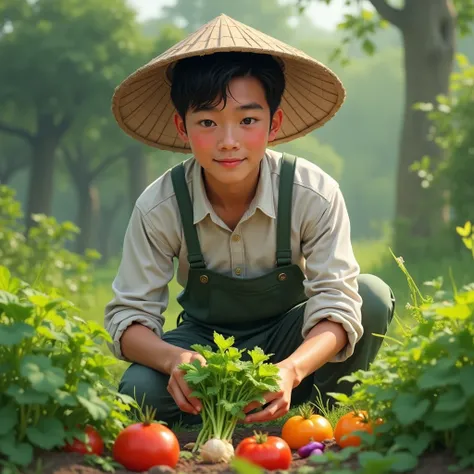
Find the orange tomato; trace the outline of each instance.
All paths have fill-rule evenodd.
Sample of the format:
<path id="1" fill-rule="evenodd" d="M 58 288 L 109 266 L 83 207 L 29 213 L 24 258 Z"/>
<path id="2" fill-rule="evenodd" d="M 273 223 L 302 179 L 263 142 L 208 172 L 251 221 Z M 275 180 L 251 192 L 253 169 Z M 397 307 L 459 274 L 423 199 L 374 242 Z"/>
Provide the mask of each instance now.
<path id="1" fill-rule="evenodd" d="M 283 426 L 281 436 L 287 443 L 291 449 L 298 449 L 312 441 L 316 441 L 321 442 L 327 439 L 333 439 L 333 429 L 329 421 L 324 417 L 314 413 L 313 409 L 308 405 L 304 405 L 299 409 L 300 414 L 293 416 L 286 421 Z"/>
<path id="2" fill-rule="evenodd" d="M 356 431 L 364 431 L 371 434 L 373 433 L 373 426 L 369 421 L 367 411 L 359 411 L 355 412 L 353 411 L 341 416 L 336 425 L 334 432 L 334 437 L 337 444 L 342 448 L 350 446 L 355 447 L 360 446 L 361 440 L 358 435 L 351 434 Z M 381 419 L 377 420 L 377 424 L 381 424 Z"/>

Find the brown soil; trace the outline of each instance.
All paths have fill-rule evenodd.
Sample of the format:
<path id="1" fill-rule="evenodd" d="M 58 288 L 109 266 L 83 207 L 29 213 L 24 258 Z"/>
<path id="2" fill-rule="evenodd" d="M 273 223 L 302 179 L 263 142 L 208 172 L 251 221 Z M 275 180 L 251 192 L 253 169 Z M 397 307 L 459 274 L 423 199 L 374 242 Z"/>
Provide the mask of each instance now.
<path id="1" fill-rule="evenodd" d="M 80 455 L 58 452 L 48 452 L 40 456 L 42 463 L 42 470 L 37 470 L 33 467 L 25 471 L 24 474 L 104 474 L 99 468 L 85 465 Z M 173 473 L 177 474 L 185 473 L 210 474 L 219 473 L 236 474 L 228 465 L 223 463 L 210 465 L 202 463 L 196 456 L 191 459 L 181 458 L 175 470 L 153 467 L 147 474 Z M 423 457 L 420 461 L 418 468 L 411 474 L 446 474 L 450 472 L 449 466 L 455 463 L 454 458 L 446 453 L 435 453 Z M 196 430 L 189 432 L 178 432 L 177 435 L 179 439 L 182 451 L 190 450 L 186 445 L 195 441 L 197 434 Z M 297 473 L 299 467 L 309 464 L 307 460 L 301 459 L 294 453 L 291 467 L 288 473 Z M 237 429 L 234 435 L 234 447 L 242 439 L 253 434 L 252 429 Z M 280 428 L 276 427 L 264 430 L 270 434 L 280 435 Z M 457 474 L 474 474 L 474 468 L 457 471 Z M 117 469 L 114 474 L 132 474 L 129 470 Z M 352 461 L 349 466 L 356 472 L 357 463 Z M 326 448 L 337 450 L 336 446 L 329 444 Z M 274 474 L 280 471 L 273 471 Z"/>

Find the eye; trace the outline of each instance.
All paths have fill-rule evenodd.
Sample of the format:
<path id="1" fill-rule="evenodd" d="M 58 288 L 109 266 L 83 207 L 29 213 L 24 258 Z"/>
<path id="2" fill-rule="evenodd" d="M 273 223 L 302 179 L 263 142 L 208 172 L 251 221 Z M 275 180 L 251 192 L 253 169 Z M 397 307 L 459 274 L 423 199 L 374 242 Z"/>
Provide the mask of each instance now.
<path id="1" fill-rule="evenodd" d="M 255 118 L 247 117 L 242 120 L 242 123 L 246 125 L 251 125 L 251 124 L 256 122 L 257 120 Z"/>
<path id="2" fill-rule="evenodd" d="M 206 119 L 199 122 L 203 127 L 208 128 L 212 127 L 212 126 L 216 124 L 211 120 L 210 119 Z"/>

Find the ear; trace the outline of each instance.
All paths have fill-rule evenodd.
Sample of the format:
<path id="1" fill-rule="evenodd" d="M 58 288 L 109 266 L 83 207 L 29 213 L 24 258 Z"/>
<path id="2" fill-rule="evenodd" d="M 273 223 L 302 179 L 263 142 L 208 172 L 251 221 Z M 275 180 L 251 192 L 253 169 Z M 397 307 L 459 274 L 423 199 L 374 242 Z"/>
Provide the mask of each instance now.
<path id="1" fill-rule="evenodd" d="M 186 143 L 190 141 L 187 135 L 185 122 L 184 121 L 180 115 L 176 112 L 175 111 L 174 118 L 174 122 L 177 132 L 180 137 L 182 141 Z"/>
<path id="2" fill-rule="evenodd" d="M 281 108 L 278 108 L 273 115 L 269 134 L 268 140 L 269 142 L 274 141 L 282 125 L 284 116 Z"/>

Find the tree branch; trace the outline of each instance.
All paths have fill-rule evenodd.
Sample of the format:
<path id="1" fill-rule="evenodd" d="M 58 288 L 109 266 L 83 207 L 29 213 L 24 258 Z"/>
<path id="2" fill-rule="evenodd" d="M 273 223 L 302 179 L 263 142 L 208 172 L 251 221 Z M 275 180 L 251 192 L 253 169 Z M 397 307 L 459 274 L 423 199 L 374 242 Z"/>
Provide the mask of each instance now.
<path id="1" fill-rule="evenodd" d="M 127 153 L 128 149 L 122 149 L 122 150 L 107 157 L 94 169 L 91 172 L 91 180 L 92 180 L 96 179 L 99 174 L 100 174 L 113 164 L 116 161 Z"/>
<path id="2" fill-rule="evenodd" d="M 381 17 L 393 25 L 401 29 L 403 25 L 404 13 L 402 9 L 398 9 L 393 7 L 388 4 L 386 0 L 370 0 L 373 6 Z"/>
<path id="3" fill-rule="evenodd" d="M 77 169 L 77 161 L 73 156 L 66 146 L 63 146 L 62 149 L 64 157 L 64 160 L 69 171 L 72 176 L 75 176 L 78 170 Z"/>
<path id="4" fill-rule="evenodd" d="M 11 134 L 24 139 L 27 141 L 31 144 L 33 143 L 34 137 L 31 133 L 27 131 L 27 130 L 20 127 L 11 126 L 5 123 L 0 121 L 0 131 Z"/>

